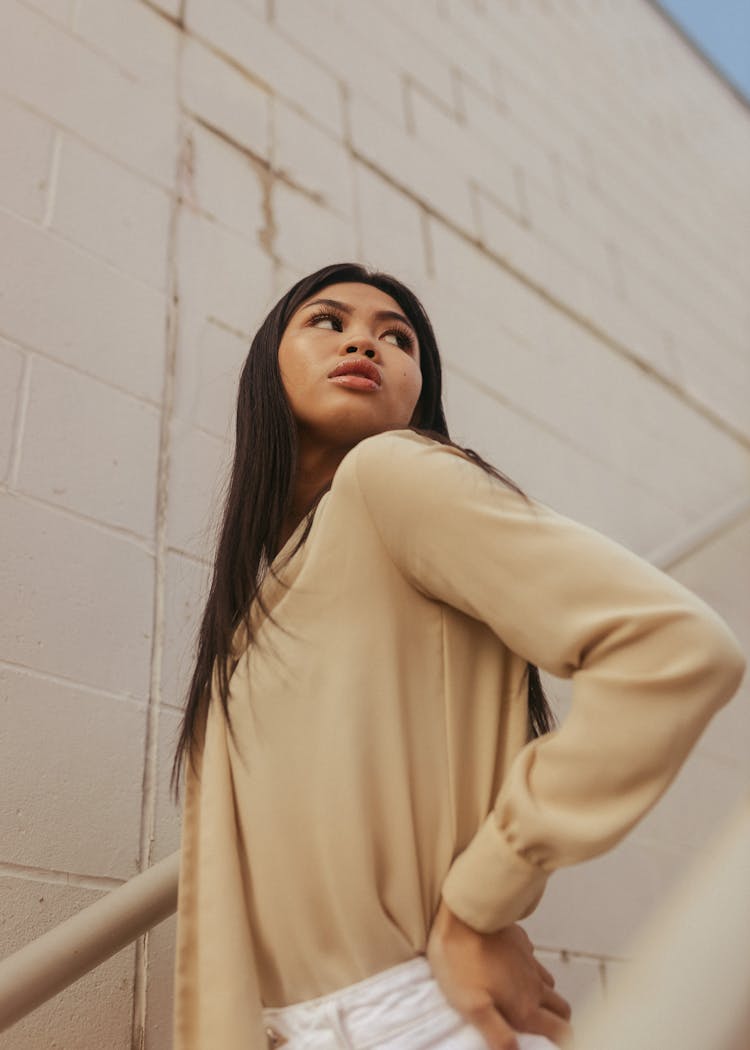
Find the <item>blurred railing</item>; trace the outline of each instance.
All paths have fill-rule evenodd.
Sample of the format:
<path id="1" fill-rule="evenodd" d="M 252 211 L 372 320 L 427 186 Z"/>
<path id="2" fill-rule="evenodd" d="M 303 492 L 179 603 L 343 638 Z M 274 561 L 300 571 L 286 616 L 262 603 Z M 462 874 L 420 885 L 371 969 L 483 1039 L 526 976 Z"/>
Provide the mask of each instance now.
<path id="1" fill-rule="evenodd" d="M 576 1050 L 735 1050 L 750 1050 L 750 797 L 731 814 L 720 835 L 708 847 L 653 920 L 629 948 L 633 960 L 607 990 L 606 1001 L 581 1013 Z"/>

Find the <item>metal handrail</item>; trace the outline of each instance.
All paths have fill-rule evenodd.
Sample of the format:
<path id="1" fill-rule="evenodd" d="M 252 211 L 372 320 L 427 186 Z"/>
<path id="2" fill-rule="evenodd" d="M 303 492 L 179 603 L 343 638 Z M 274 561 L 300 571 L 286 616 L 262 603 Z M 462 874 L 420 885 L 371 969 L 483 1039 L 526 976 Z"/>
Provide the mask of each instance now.
<path id="1" fill-rule="evenodd" d="M 87 907 L 0 962 L 0 1031 L 4 1030 L 135 940 L 139 936 L 171 915 L 176 911 L 180 854 L 178 850 Z"/>

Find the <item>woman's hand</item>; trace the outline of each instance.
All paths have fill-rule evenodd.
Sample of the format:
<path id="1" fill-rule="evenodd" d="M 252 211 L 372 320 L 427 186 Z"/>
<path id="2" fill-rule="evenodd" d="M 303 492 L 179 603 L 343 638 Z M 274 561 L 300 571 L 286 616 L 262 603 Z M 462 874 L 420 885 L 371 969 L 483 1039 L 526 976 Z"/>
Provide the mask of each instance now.
<path id="1" fill-rule="evenodd" d="M 571 1011 L 569 1003 L 554 990 L 554 978 L 534 957 L 532 944 L 524 930 L 515 924 L 493 933 L 479 933 L 455 916 L 442 899 L 428 938 L 426 955 L 434 975 L 446 999 L 467 1021 L 479 1029 L 491 1050 L 518 1050 L 516 1032 L 527 1032 L 544 1035 L 560 1047 L 571 1047 L 572 1031 L 569 1022 Z"/>

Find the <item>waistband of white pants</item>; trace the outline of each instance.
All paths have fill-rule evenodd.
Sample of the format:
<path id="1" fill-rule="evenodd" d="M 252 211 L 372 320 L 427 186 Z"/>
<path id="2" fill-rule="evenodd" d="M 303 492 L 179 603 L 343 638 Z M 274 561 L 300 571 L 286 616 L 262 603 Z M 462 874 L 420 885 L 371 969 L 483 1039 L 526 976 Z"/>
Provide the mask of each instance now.
<path id="1" fill-rule="evenodd" d="M 353 1037 L 366 1034 L 374 1040 L 375 1034 L 385 1035 L 400 1023 L 409 1022 L 428 1015 L 445 1002 L 425 955 L 418 956 L 378 972 L 364 979 L 322 996 L 283 1007 L 264 1007 L 263 1018 L 269 1039 L 269 1047 L 283 1046 L 284 1041 L 295 1036 L 336 1027 L 343 1017 Z"/>

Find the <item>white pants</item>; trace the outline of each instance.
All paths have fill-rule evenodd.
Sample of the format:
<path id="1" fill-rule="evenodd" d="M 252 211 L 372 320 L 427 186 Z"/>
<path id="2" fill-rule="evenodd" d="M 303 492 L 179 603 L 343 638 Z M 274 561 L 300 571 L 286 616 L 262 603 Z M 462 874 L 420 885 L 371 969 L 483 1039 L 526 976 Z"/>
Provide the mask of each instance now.
<path id="1" fill-rule="evenodd" d="M 426 957 L 421 955 L 325 996 L 283 1007 L 264 1008 L 263 1015 L 271 1048 L 283 1046 L 287 1050 L 487 1050 L 487 1045 L 479 1030 L 468 1022 L 447 1002 L 432 973 Z M 518 1039 L 520 1050 L 556 1050 L 556 1046 L 545 1037 L 531 1034 L 519 1034 Z"/>

